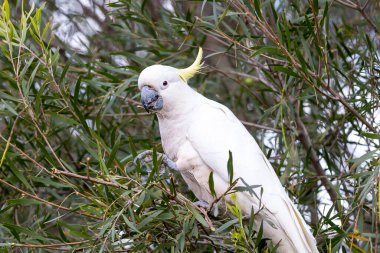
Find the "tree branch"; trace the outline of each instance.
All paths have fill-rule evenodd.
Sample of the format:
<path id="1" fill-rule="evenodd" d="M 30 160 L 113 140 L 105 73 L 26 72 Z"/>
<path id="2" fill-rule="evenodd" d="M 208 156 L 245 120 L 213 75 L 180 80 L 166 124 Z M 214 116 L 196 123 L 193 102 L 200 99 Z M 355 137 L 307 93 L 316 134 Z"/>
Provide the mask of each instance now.
<path id="1" fill-rule="evenodd" d="M 14 243 L 9 243 L 9 247 L 14 247 L 33 248 L 44 248 L 51 249 L 53 248 L 59 250 L 71 250 L 67 248 L 61 248 L 63 247 L 79 245 L 88 243 L 93 241 L 97 239 L 89 239 L 91 240 L 87 240 L 78 242 L 72 242 L 53 244 L 32 244 Z"/>
<path id="2" fill-rule="evenodd" d="M 234 3 L 234 7 L 239 11 L 246 14 L 248 18 L 250 18 L 251 22 L 257 25 L 257 28 L 260 29 L 263 34 L 276 45 L 283 54 L 289 59 L 289 63 L 295 68 L 303 79 L 310 85 L 315 88 L 318 88 L 314 83 L 316 79 L 320 81 L 321 86 L 329 92 L 337 100 L 352 114 L 360 121 L 365 125 L 373 132 L 377 132 L 376 128 L 373 126 L 354 108 L 336 91 L 327 83 L 322 80 L 318 74 L 310 70 L 304 70 L 301 65 L 281 42 L 276 34 L 265 21 L 258 20 L 247 8 L 242 2 L 234 0 L 230 0 Z M 253 50 L 242 45 L 237 43 L 237 45 L 243 47 L 243 49 L 252 51 Z"/>
<path id="3" fill-rule="evenodd" d="M 48 201 L 37 196 L 22 190 L 15 186 L 11 184 L 0 178 L 0 183 L 6 185 L 15 190 L 23 194 L 41 202 L 45 204 L 50 205 L 56 208 L 64 210 L 69 212 L 73 212 L 81 215 L 96 219 L 101 219 L 99 217 L 85 213 L 75 210 L 62 206 L 52 202 Z"/>
<path id="4" fill-rule="evenodd" d="M 54 174 L 58 174 L 76 178 L 83 180 L 89 181 L 91 182 L 100 184 L 114 187 L 118 188 L 122 188 L 122 185 L 113 182 L 102 180 L 103 179 L 91 178 L 93 177 L 79 175 L 71 172 L 54 169 L 53 172 Z"/>
<path id="5" fill-rule="evenodd" d="M 329 179 L 326 175 L 319 161 L 318 155 L 314 148 L 309 134 L 303 122 L 300 117 L 298 109 L 296 110 L 295 117 L 298 133 L 298 137 L 304 148 L 309 154 L 314 169 L 316 173 L 320 179 L 322 184 L 328 193 L 337 210 L 340 211 L 342 210 L 338 195 L 334 188 L 333 184 L 329 180 Z"/>
<path id="6" fill-rule="evenodd" d="M 245 121 L 241 120 L 240 120 L 243 125 L 247 126 L 251 126 L 257 128 L 268 130 L 278 133 L 282 133 L 283 132 L 279 129 L 274 128 L 258 124 Z"/>
<path id="7" fill-rule="evenodd" d="M 378 35 L 380 35 L 380 31 L 371 19 L 365 12 L 365 10 L 369 3 L 369 0 L 366 1 L 362 7 L 359 2 L 360 1 L 356 1 L 356 4 L 350 1 L 346 0 L 347 1 L 340 0 L 336 0 L 336 2 L 340 3 L 340 4 L 352 9 L 359 11 L 361 15 L 368 23 Z"/>

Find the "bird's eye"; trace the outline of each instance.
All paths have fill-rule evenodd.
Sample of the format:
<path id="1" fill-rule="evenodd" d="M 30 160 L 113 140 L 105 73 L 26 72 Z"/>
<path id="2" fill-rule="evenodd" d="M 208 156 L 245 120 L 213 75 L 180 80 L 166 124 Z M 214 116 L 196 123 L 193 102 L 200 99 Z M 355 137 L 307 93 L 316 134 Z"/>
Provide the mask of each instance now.
<path id="1" fill-rule="evenodd" d="M 165 80 L 163 83 L 163 86 L 167 86 L 168 84 L 167 80 L 166 82 Z"/>

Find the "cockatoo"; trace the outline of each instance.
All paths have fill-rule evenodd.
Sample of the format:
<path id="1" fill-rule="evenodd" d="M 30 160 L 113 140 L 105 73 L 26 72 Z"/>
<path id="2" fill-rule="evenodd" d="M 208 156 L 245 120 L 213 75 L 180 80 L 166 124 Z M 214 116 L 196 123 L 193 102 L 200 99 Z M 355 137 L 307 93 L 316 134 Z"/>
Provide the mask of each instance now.
<path id="1" fill-rule="evenodd" d="M 265 238 L 270 238 L 272 242 L 279 245 L 277 252 L 298 252 L 302 253 L 313 252 L 318 252 L 315 240 L 302 216 L 288 196 L 269 162 L 255 140 L 232 112 L 225 106 L 217 102 L 208 99 L 191 88 L 186 82 L 202 68 L 202 51 L 200 47 L 196 60 L 190 67 L 183 69 L 162 65 L 149 66 L 142 71 L 138 79 L 138 86 L 141 92 L 141 100 L 144 107 L 147 111 L 156 113 L 158 117 L 160 134 L 166 162 L 171 167 L 179 171 L 185 181 L 199 200 L 210 204 L 216 199 L 211 192 L 209 185 L 209 175 L 213 171 L 214 190 L 217 197 L 225 194 L 230 184 L 227 166 L 231 151 L 233 159 L 233 179 L 239 178 L 250 186 L 262 186 L 262 192 L 255 187 L 256 195 L 245 191 L 236 193 L 236 201 L 245 215 L 250 215 L 254 209 L 256 226 L 263 224 L 263 234 Z M 227 201 L 231 201 L 231 197 L 227 197 Z M 242 182 L 237 183 L 244 186 Z"/>

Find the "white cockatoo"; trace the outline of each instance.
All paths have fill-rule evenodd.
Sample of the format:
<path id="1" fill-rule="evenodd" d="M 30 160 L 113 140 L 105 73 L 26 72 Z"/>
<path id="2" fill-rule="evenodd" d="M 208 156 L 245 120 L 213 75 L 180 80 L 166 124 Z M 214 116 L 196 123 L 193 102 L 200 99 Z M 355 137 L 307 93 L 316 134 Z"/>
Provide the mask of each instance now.
<path id="1" fill-rule="evenodd" d="M 171 167 L 179 171 L 190 188 L 199 200 L 211 204 L 215 199 L 209 188 L 209 174 L 213 172 L 214 189 L 217 196 L 224 195 L 230 185 L 227 165 L 231 151 L 233 159 L 233 179 L 239 178 L 250 186 L 260 185 L 263 189 L 255 188 L 256 194 L 245 192 L 236 192 L 236 200 L 245 215 L 250 215 L 252 210 L 255 212 L 255 222 L 257 226 L 263 225 L 264 237 L 272 239 L 272 243 L 279 244 L 277 252 L 298 252 L 302 253 L 313 252 L 318 252 L 315 240 L 303 218 L 286 193 L 271 165 L 254 139 L 233 113 L 225 106 L 209 99 L 198 93 L 188 85 L 186 81 L 198 73 L 202 65 L 202 49 L 200 48 L 195 62 L 188 68 L 182 69 L 161 65 L 155 65 L 145 68 L 141 73 L 138 79 L 138 86 L 141 91 L 141 100 L 145 110 L 157 113 L 162 144 L 165 153 L 166 162 Z M 240 186 L 246 185 L 239 181 Z M 227 196 L 227 202 L 232 200 Z"/>

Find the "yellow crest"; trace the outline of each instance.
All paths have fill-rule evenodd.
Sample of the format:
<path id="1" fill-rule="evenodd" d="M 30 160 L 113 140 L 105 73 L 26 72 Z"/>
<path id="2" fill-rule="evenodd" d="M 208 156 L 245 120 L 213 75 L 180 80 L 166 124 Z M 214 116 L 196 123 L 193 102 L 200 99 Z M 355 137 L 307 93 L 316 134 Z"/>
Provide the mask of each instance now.
<path id="1" fill-rule="evenodd" d="M 203 62 L 201 62 L 202 58 L 203 51 L 201 47 L 199 47 L 198 55 L 197 56 L 193 64 L 190 66 L 184 69 L 179 69 L 178 72 L 179 76 L 185 81 L 189 80 L 191 78 L 196 74 L 199 73 L 201 68 L 202 68 Z"/>

